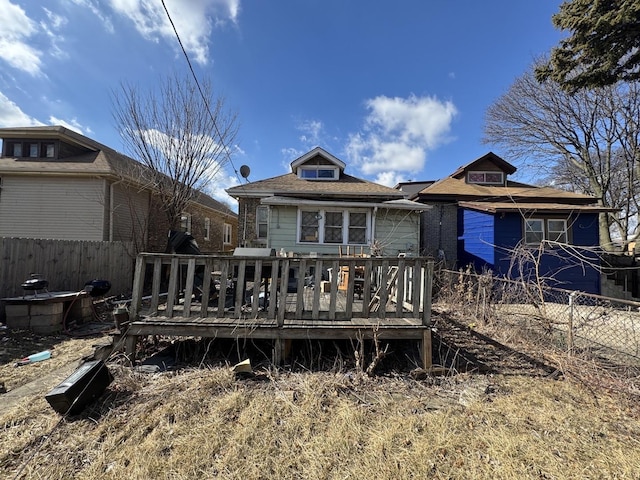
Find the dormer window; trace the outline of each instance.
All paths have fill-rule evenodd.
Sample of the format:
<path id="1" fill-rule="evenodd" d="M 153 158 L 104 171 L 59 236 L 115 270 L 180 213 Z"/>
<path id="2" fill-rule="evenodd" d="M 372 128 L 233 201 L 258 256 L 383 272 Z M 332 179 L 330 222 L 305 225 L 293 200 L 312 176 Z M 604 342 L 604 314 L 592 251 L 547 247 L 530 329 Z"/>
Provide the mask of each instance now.
<path id="1" fill-rule="evenodd" d="M 43 156 L 46 158 L 54 158 L 55 156 L 55 144 L 53 143 L 44 143 L 43 146 Z"/>
<path id="2" fill-rule="evenodd" d="M 339 172 L 337 167 L 332 167 L 324 165 L 322 166 L 303 166 L 298 168 L 298 174 L 299 178 L 310 180 L 337 180 L 338 178 Z"/>
<path id="3" fill-rule="evenodd" d="M 35 158 L 39 157 L 39 144 L 37 143 L 30 143 L 29 146 L 29 157 Z"/>
<path id="4" fill-rule="evenodd" d="M 504 173 L 500 171 L 472 171 L 467 173 L 467 183 L 474 184 L 504 185 Z"/>
<path id="5" fill-rule="evenodd" d="M 12 146 L 12 152 L 14 157 L 22 157 L 22 143 L 13 143 Z"/>

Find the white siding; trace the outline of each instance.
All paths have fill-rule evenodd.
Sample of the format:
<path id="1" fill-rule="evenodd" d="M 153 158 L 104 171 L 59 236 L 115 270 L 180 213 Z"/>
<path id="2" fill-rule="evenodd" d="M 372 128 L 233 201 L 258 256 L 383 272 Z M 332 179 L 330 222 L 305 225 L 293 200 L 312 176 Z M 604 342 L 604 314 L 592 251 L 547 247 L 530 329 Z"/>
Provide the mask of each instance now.
<path id="1" fill-rule="evenodd" d="M 111 203 L 113 210 L 111 218 L 111 223 L 112 227 L 110 240 L 117 241 L 135 241 L 138 245 L 142 245 L 146 244 L 147 225 L 149 216 L 149 209 L 150 201 L 148 192 L 140 192 L 136 189 L 132 188 L 128 188 L 120 184 L 113 184 L 111 191 Z"/>
<path id="2" fill-rule="evenodd" d="M 3 175 L 0 193 L 0 236 L 10 237 L 42 238 L 72 240 L 104 240 L 105 207 L 104 182 L 100 179 L 64 177 L 55 177 L 19 176 Z"/>

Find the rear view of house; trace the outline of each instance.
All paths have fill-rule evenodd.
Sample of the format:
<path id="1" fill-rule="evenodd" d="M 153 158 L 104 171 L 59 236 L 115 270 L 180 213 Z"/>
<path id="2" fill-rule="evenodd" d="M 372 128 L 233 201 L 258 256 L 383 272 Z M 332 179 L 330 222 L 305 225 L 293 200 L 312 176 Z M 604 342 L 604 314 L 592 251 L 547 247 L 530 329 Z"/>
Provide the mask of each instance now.
<path id="1" fill-rule="evenodd" d="M 311 253 L 333 255 L 347 251 L 378 255 L 395 256 L 399 254 L 417 255 L 420 238 L 420 212 L 431 208 L 408 200 L 404 192 L 348 175 L 345 171 L 345 163 L 318 146 L 292 162 L 291 173 L 229 188 L 227 192 L 239 201 L 240 244 L 249 247 L 267 247 L 275 250 L 307 255 Z"/>

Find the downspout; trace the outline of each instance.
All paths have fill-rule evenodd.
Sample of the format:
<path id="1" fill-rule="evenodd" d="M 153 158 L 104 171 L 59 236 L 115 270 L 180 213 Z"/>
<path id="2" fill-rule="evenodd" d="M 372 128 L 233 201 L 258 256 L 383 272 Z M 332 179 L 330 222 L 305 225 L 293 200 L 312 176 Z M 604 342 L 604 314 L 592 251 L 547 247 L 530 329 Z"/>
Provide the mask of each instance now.
<path id="1" fill-rule="evenodd" d="M 378 206 L 374 206 L 373 209 L 371 220 L 371 239 L 370 237 L 369 242 L 370 252 L 372 248 L 375 241 L 376 225 L 376 217 L 378 209 Z"/>

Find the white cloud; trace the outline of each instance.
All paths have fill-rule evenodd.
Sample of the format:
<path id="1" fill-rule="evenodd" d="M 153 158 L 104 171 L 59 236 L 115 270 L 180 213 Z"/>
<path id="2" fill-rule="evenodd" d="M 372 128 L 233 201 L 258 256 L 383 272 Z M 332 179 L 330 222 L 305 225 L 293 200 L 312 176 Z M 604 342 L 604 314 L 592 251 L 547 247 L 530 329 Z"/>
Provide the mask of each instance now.
<path id="1" fill-rule="evenodd" d="M 399 176 L 398 172 L 408 172 L 412 174 L 423 169 L 429 151 L 450 140 L 449 135 L 451 124 L 458 111 L 452 102 L 443 102 L 434 97 L 419 97 L 412 95 L 406 98 L 380 96 L 365 101 L 369 112 L 362 132 L 350 135 L 346 150 L 347 155 L 366 175 L 376 175 L 388 185 L 397 183 Z"/>
<path id="2" fill-rule="evenodd" d="M 239 181 L 236 175 L 232 175 L 220 168 L 215 174 L 206 189 L 206 193 L 217 200 L 227 205 L 233 210 L 237 212 L 237 207 L 238 203 L 237 200 L 227 194 L 225 190 L 226 189 L 239 184 Z"/>
<path id="3" fill-rule="evenodd" d="M 321 121 L 308 119 L 301 122 L 295 127 L 303 134 L 298 138 L 303 144 L 310 148 L 320 145 L 322 141 L 321 139 L 324 134 L 324 126 Z"/>
<path id="4" fill-rule="evenodd" d="M 387 186 L 392 187 L 402 182 L 406 181 L 405 176 L 396 172 L 390 171 L 384 172 L 379 172 L 376 176 L 374 180 L 376 183 Z"/>
<path id="5" fill-rule="evenodd" d="M 70 0 L 75 4 L 89 9 L 93 14 L 97 16 L 102 23 L 105 29 L 110 33 L 114 33 L 115 29 L 111 20 L 110 17 L 100 10 L 99 5 L 95 0 Z"/>
<path id="6" fill-rule="evenodd" d="M 28 43 L 29 39 L 36 33 L 36 23 L 28 17 L 23 9 L 19 6 L 12 3 L 8 0 L 0 0 L 0 11 L 3 13 L 0 16 L 0 57 L 12 67 L 23 71 L 33 75 L 39 75 L 41 67 L 41 52 Z"/>
<path id="7" fill-rule="evenodd" d="M 36 119 L 26 114 L 12 101 L 1 92 L 0 93 L 0 127 L 15 127 L 38 126 L 43 124 Z"/>
<path id="8" fill-rule="evenodd" d="M 291 173 L 291 162 L 308 152 L 307 150 L 297 149 L 293 147 L 289 147 L 287 148 L 282 148 L 280 153 L 284 156 L 281 162 L 280 162 L 283 169 L 286 173 Z"/>
<path id="9" fill-rule="evenodd" d="M 68 58 L 68 54 L 59 45 L 64 42 L 64 37 L 56 32 L 66 26 L 67 22 L 67 18 L 52 12 L 46 8 L 43 8 L 49 22 L 41 21 L 40 24 L 41 30 L 48 36 L 51 42 L 51 55 L 57 58 Z"/>
<path id="10" fill-rule="evenodd" d="M 194 56 L 195 61 L 201 64 L 206 64 L 208 60 L 209 48 L 209 39 L 213 25 L 221 25 L 229 21 L 236 23 L 240 8 L 240 0 L 174 0 L 164 1 L 182 42 L 187 52 Z M 110 0 L 110 5 L 115 12 L 132 21 L 139 33 L 149 40 L 157 42 L 161 37 L 179 50 L 173 29 L 162 4 L 159 0 Z M 90 0 L 75 0 L 86 2 Z"/>
<path id="11" fill-rule="evenodd" d="M 91 133 L 91 129 L 82 125 L 74 118 L 69 121 L 66 121 L 62 119 L 58 118 L 54 116 L 49 116 L 49 123 L 52 125 L 59 125 L 74 131 L 83 135 L 87 133 Z"/>

